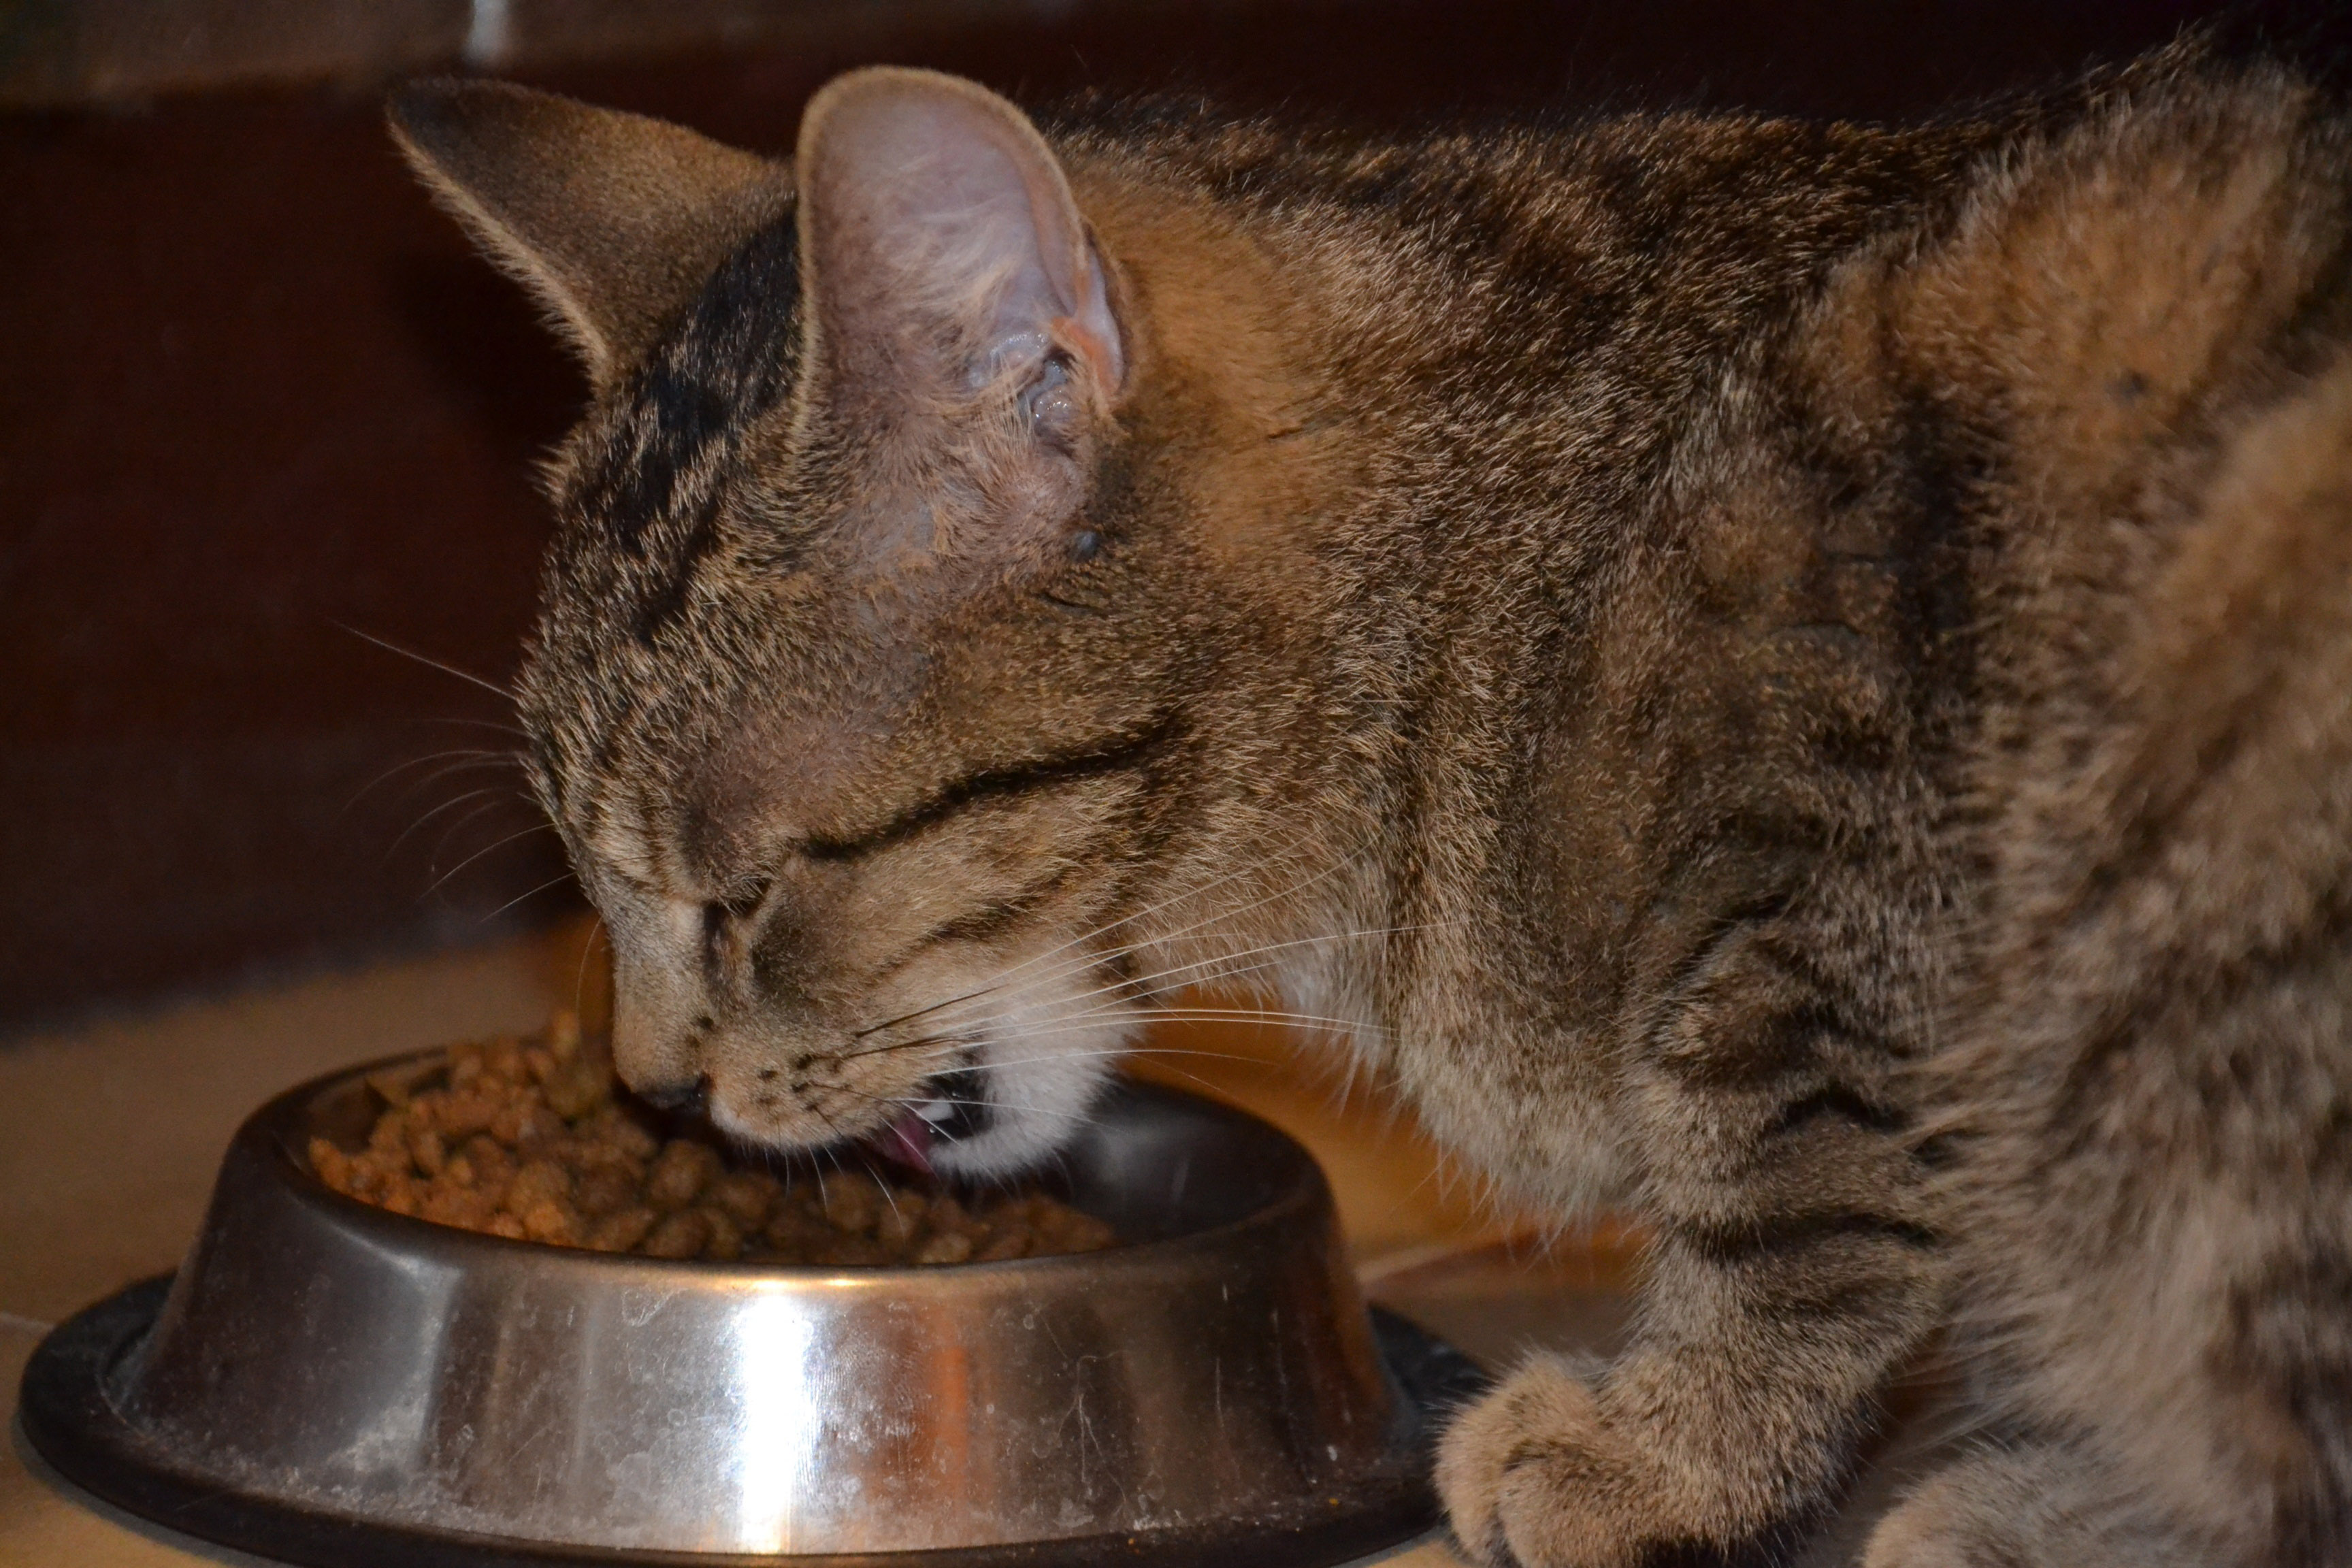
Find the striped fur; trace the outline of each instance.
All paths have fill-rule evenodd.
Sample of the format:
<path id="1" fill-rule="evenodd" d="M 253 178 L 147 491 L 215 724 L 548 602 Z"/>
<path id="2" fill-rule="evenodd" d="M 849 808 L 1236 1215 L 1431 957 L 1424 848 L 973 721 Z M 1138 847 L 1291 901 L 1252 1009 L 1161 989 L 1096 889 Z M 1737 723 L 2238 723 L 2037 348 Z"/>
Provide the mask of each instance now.
<path id="1" fill-rule="evenodd" d="M 2352 495 L 2346 121 L 2283 70 L 2211 66 L 2186 48 L 2000 111 L 1905 132 L 1674 114 L 1368 142 L 1158 104 L 1086 107 L 1034 138 L 974 89 L 900 75 L 857 87 L 969 121 L 1049 205 L 1069 193 L 1107 275 L 1118 354 L 1062 348 L 950 407 L 891 390 L 908 350 L 857 358 L 809 204 L 846 232 L 889 219 L 853 189 L 746 202 L 740 164 L 709 163 L 725 252 L 698 295 L 542 283 L 625 353 L 554 470 L 561 523 L 522 692 L 546 802 L 616 938 L 626 1073 L 644 1088 L 706 1078 L 722 1121 L 780 1145 L 860 1136 L 948 1082 L 981 1087 L 950 1163 L 984 1172 L 1041 1157 L 1078 1120 L 1110 1054 L 1173 984 L 1225 973 L 1353 1026 L 1353 1047 L 1468 1163 L 1566 1218 L 1601 1200 L 1638 1208 L 1657 1236 L 1633 1346 L 1606 1370 L 1530 1363 L 1452 1431 L 1439 1477 L 1466 1551 L 1528 1568 L 1769 1560 L 1832 1503 L 1891 1371 L 1942 1328 L 1973 1358 L 1988 1447 L 1906 1501 L 1871 1544 L 1871 1568 L 2168 1563 L 2318 1568 L 2352 1559 Z M 477 226 L 500 132 L 456 88 L 395 117 L 420 167 Z M 1045 375 L 1076 377 L 1050 430 L 1034 414 Z M 581 223 L 626 199 L 574 178 Z"/>

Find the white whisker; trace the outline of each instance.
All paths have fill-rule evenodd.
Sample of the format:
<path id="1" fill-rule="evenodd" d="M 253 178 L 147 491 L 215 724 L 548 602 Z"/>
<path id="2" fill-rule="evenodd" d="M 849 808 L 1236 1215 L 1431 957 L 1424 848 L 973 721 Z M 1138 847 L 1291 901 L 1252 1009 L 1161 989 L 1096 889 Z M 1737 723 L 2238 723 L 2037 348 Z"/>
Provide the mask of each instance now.
<path id="1" fill-rule="evenodd" d="M 428 896 L 467 866 L 505 845 L 537 832 L 552 830 L 551 824 L 540 822 L 505 836 L 468 856 L 435 879 L 420 897 Z"/>
<path id="2" fill-rule="evenodd" d="M 1148 1047 L 1121 1047 L 1097 1050 L 1056 1052 L 988 1063 L 991 1068 L 1008 1068 L 1042 1063 L 1098 1059 L 1125 1059 L 1137 1057 L 1181 1056 L 1262 1065 L 1262 1058 L 1239 1053 Z"/>
<path id="3" fill-rule="evenodd" d="M 1400 934 L 1431 928 L 1433 923 L 1366 930 L 1286 940 L 1163 969 L 1150 974 L 1129 978 L 1063 999 L 1059 1005 L 1070 1005 L 1100 996 L 1142 990 L 1147 996 L 1163 981 L 1178 975 L 1193 975 L 1187 985 L 1279 967 L 1277 963 L 1259 963 L 1242 968 L 1226 967 L 1222 973 L 1200 974 L 1196 972 L 1239 964 L 1241 961 L 1296 948 Z"/>
<path id="4" fill-rule="evenodd" d="M 499 697 L 510 704 L 517 700 L 515 694 L 505 688 L 455 667 L 406 648 L 343 623 L 330 620 L 330 624 L 374 646 L 465 681 Z"/>
<path id="5" fill-rule="evenodd" d="M 477 805 L 446 825 L 437 836 L 426 858 L 428 868 L 438 867 L 452 840 L 476 823 L 510 804 L 510 797 L 499 795 Z"/>
<path id="6" fill-rule="evenodd" d="M 454 748 L 427 753 L 395 763 L 375 775 L 345 803 L 341 811 L 348 812 L 373 790 L 404 772 L 450 759 L 495 759 L 520 766 L 520 760 L 514 753 L 484 748 Z"/>
<path id="7" fill-rule="evenodd" d="M 1004 972 L 988 986 L 859 1030 L 860 1037 L 1004 990 L 1011 979 L 1044 962 L 1095 938 L 1263 868 L 1248 867 L 1218 877 L 1202 885 L 1070 939 Z M 1229 920 L 1284 898 L 1294 896 L 1345 868 L 1360 855 L 1360 851 L 1349 855 L 1320 873 L 1232 910 L 1216 912 L 1147 942 L 1122 944 L 1106 952 L 1088 952 L 1055 969 L 1053 973 L 1026 981 L 1013 993 L 1017 994 L 1129 953 L 1150 942 L 1165 944 L 1220 920 Z"/>
<path id="8" fill-rule="evenodd" d="M 494 786 L 486 786 L 463 793 L 420 815 L 397 835 L 386 847 L 384 858 L 388 859 L 408 837 L 436 817 L 466 803 L 501 793 Z"/>
<path id="9" fill-rule="evenodd" d="M 568 870 L 508 900 L 480 918 L 482 922 L 487 922 L 509 909 L 539 893 L 553 888 L 571 879 L 572 873 Z"/>
<path id="10" fill-rule="evenodd" d="M 425 721 L 428 722 L 493 729 L 528 740 L 530 732 L 520 726 L 501 721 L 465 717 L 442 717 Z"/>

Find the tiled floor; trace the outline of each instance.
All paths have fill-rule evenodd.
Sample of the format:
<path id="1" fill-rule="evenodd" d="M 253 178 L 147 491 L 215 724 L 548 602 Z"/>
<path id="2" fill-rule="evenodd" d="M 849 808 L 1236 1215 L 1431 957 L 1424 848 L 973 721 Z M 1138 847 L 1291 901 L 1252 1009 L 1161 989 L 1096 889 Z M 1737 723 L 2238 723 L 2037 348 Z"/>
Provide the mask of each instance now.
<path id="1" fill-rule="evenodd" d="M 196 1226 L 218 1155 L 241 1117 L 279 1088 L 348 1063 L 537 1022 L 583 995 L 584 931 L 569 930 L 498 948 L 373 968 L 0 1044 L 0 1366 L 12 1423 L 17 1376 L 46 1327 L 132 1279 L 173 1267 Z M 1529 1347 L 1605 1348 L 1622 1324 L 1627 1248 L 1608 1236 L 1545 1252 L 1510 1238 L 1519 1227 L 1482 1213 L 1408 1121 L 1361 1099 L 1342 1105 L 1328 1073 L 1309 1065 L 1281 1031 L 1252 1026 L 1190 1026 L 1158 1036 L 1143 1071 L 1244 1103 L 1306 1142 L 1329 1174 L 1351 1245 L 1370 1291 L 1491 1364 L 1508 1361 Z M 0 1568 L 138 1568 L 257 1562 L 127 1517 L 87 1498 L 46 1471 L 12 1428 L 0 1465 Z M 1928 1422 L 1911 1422 L 1867 1479 L 1845 1529 L 1806 1560 L 1810 1565 L 1838 1563 L 1894 1478 L 1912 1468 Z M 1448 1568 L 1456 1559 L 1433 1542 L 1390 1560 L 1398 1568 Z"/>

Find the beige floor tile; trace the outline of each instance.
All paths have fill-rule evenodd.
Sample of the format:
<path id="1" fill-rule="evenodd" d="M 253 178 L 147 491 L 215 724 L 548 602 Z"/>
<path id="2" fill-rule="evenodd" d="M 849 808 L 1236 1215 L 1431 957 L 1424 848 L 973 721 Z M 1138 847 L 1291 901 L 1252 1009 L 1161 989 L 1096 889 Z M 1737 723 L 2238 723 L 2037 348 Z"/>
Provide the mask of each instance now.
<path id="1" fill-rule="evenodd" d="M 580 934 L 572 931 L 464 953 L 389 965 L 0 1044 L 0 1311 L 50 1321 L 131 1279 L 173 1267 L 194 1233 L 217 1159 L 242 1117 L 275 1091 L 338 1066 L 482 1033 L 532 1026 L 574 990 Z"/>

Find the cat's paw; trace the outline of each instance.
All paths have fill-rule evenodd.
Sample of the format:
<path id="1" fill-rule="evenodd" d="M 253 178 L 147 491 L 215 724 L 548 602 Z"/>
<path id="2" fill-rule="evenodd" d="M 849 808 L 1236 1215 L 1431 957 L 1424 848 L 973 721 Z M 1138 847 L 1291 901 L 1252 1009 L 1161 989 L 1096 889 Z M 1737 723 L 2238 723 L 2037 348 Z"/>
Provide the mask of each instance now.
<path id="1" fill-rule="evenodd" d="M 1565 1362 L 1547 1359 L 1529 1362 L 1458 1418 L 1441 1443 L 1435 1479 L 1455 1536 L 1467 1556 L 1491 1568 L 1632 1568 L 1661 1541 L 1657 1479 L 1637 1451 L 1605 1426 L 1588 1384 Z"/>
<path id="2" fill-rule="evenodd" d="M 2110 1500 L 2095 1500 L 2089 1478 L 2061 1450 L 2030 1446 L 2019 1449 L 1979 1454 L 1937 1472 L 1878 1523 L 1865 1545 L 1861 1568 L 2189 1568 L 2190 1559 L 2159 1530 L 2138 1523 Z"/>

